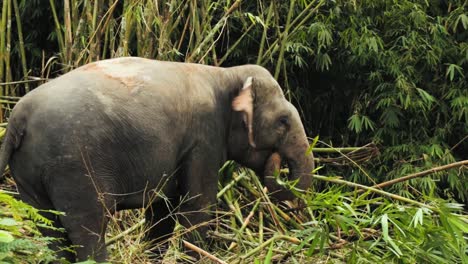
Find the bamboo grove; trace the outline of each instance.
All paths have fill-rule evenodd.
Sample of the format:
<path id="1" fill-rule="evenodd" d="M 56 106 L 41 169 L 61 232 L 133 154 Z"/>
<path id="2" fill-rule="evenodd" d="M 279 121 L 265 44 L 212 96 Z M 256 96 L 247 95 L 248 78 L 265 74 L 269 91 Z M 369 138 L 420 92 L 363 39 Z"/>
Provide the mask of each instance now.
<path id="1" fill-rule="evenodd" d="M 50 79 L 92 61 L 123 56 L 137 56 L 163 60 L 193 62 L 227 67 L 247 63 L 262 65 L 269 69 L 285 89 L 287 97 L 299 108 L 309 134 L 320 139 L 313 150 L 321 167 L 316 178 L 315 192 L 302 198 L 304 205 L 300 211 L 292 203 L 283 207 L 272 204 L 252 173 L 229 163 L 225 166 L 218 196 L 220 203 L 210 253 L 230 263 L 239 262 L 268 263 L 278 261 L 301 263 L 305 261 L 431 263 L 466 261 L 468 224 L 466 214 L 468 195 L 468 175 L 465 161 L 468 157 L 468 2 L 464 0 L 365 0 L 361 1 L 291 0 L 286 1 L 244 0 L 133 0 L 65 0 L 61 1 L 19 0 L 3 0 L 1 5 L 0 36 L 0 95 L 2 126 L 6 126 L 10 110 L 21 96 Z M 109 245 L 115 262 L 140 262 L 144 246 L 123 256 L 123 250 L 140 237 L 141 231 Z M 141 211 L 116 216 L 112 236 L 129 228 L 140 229 Z M 6 248 L 0 232 L 0 262 L 4 254 L 13 259 L 15 250 Z M 416 175 L 378 189 L 365 188 L 407 176 Z M 180 244 L 176 241 L 168 259 L 179 257 Z M 0 229 L 19 237 L 18 231 L 5 227 L 0 218 Z M 1 200 L 3 209 L 13 208 L 6 198 Z M 13 213 L 16 219 L 26 219 L 28 215 Z M 2 219 L 11 215 L 0 212 Z M 353 146 L 365 146 L 357 151 Z M 46 243 L 46 239 L 33 243 Z"/>

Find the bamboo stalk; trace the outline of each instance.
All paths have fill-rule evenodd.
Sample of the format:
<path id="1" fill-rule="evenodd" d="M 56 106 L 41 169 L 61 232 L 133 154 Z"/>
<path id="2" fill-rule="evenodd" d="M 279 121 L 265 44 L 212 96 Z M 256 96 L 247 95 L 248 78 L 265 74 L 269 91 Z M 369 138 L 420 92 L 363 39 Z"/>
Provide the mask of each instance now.
<path id="1" fill-rule="evenodd" d="M 0 103 L 9 104 L 15 104 L 18 102 L 16 101 L 4 100 L 0 99 Z"/>
<path id="2" fill-rule="evenodd" d="M 265 200 L 264 206 L 265 205 L 266 206 L 275 225 L 281 234 L 285 234 L 285 230 L 279 219 L 278 214 L 278 210 L 276 210 L 275 206 L 271 201 L 267 194 L 267 188 L 265 187 L 262 188 L 260 183 L 257 177 L 253 177 L 255 184 L 259 187 L 261 197 Z"/>
<path id="3" fill-rule="evenodd" d="M 139 221 L 139 222 L 127 229 L 115 236 L 111 238 L 106 240 L 106 246 L 112 245 L 114 243 L 118 241 L 129 234 L 133 232 L 145 224 L 145 219 L 143 219 Z"/>
<path id="4" fill-rule="evenodd" d="M 237 233 L 237 234 L 241 234 L 250 222 L 250 221 L 258 207 L 260 203 L 261 199 L 259 198 L 258 198 L 252 209 L 249 214 L 245 219 Z M 231 242 L 230 246 L 228 247 L 228 251 L 232 250 L 235 246 L 236 244 L 235 242 Z"/>
<path id="5" fill-rule="evenodd" d="M 80 16 L 79 17 L 78 22 L 74 23 L 75 32 L 74 33 L 74 38 L 75 40 L 79 40 L 80 39 L 80 35 L 83 30 L 83 29 L 85 26 L 85 16 L 86 12 L 82 12 Z M 79 54 L 80 41 L 74 41 L 72 46 L 71 51 L 74 54 Z M 83 3 L 83 10 L 86 10 L 88 1 L 86 0 Z M 78 17 L 78 14 L 74 12 L 77 12 L 75 11 L 71 11 L 76 14 L 73 15 Z M 78 8 L 79 7 L 75 7 L 74 10 Z M 77 65 L 75 62 L 75 66 Z"/>
<path id="6" fill-rule="evenodd" d="M 72 56 L 71 52 L 72 48 L 72 42 L 73 40 L 72 36 L 71 19 L 71 15 L 70 4 L 69 0 L 64 0 L 64 15 L 65 35 L 65 63 L 68 65 L 72 65 Z"/>
<path id="7" fill-rule="evenodd" d="M 92 61 L 95 55 L 95 35 L 91 40 L 90 36 L 91 32 L 96 32 L 95 29 L 94 16 L 93 11 L 93 7 L 95 7 L 96 1 L 94 1 L 94 4 L 90 2 L 90 4 L 85 8 L 83 8 L 84 12 L 85 14 L 86 12 L 87 30 L 87 46 L 88 46 L 86 55 L 88 56 L 84 58 L 83 64 L 84 63 Z"/>
<path id="8" fill-rule="evenodd" d="M 104 33 L 104 41 L 103 46 L 101 59 L 106 59 L 107 57 L 107 52 L 108 48 L 111 49 L 109 39 L 109 37 L 111 30 L 109 27 L 105 27 L 104 29 L 103 27 Z"/>
<path id="9" fill-rule="evenodd" d="M 394 184 L 412 179 L 419 177 L 421 177 L 441 171 L 442 171 L 458 167 L 467 166 L 468 166 L 468 160 L 465 160 L 461 161 L 445 165 L 436 167 L 423 171 L 415 173 L 405 176 L 388 181 L 374 185 L 372 188 L 381 188 L 390 186 Z"/>
<path id="10" fill-rule="evenodd" d="M 234 177 L 234 179 L 221 190 L 219 191 L 217 195 L 217 199 L 221 198 L 224 194 L 225 192 L 231 188 L 241 180 L 246 178 L 246 174 L 244 173 L 242 173 L 236 177 Z"/>
<path id="11" fill-rule="evenodd" d="M 103 4 L 102 0 L 97 0 L 94 2 L 93 17 L 93 29 L 95 30 L 96 34 L 95 38 L 94 45 L 92 49 L 95 55 L 91 57 L 91 61 L 100 59 L 101 51 L 101 42 L 103 31 L 99 28 L 99 24 L 97 23 L 98 19 L 100 19 L 102 12 L 103 8 Z"/>
<path id="12" fill-rule="evenodd" d="M 157 58 L 160 59 L 166 59 L 164 55 L 165 53 L 165 45 L 167 38 L 166 29 L 167 31 L 167 19 L 166 21 L 167 6 L 158 17 L 159 23 L 159 27 L 158 46 L 158 51 Z"/>
<path id="13" fill-rule="evenodd" d="M 102 28 L 107 28 L 107 26 L 110 22 L 112 15 L 112 14 L 116 7 L 119 2 L 118 0 L 115 0 L 112 4 L 107 10 L 103 17 L 100 21 L 97 27 L 97 29 Z M 81 61 L 86 53 L 87 49 L 88 49 L 91 42 L 93 40 L 97 33 L 97 31 L 94 31 L 90 38 L 89 37 L 88 42 L 75 61 L 75 65 L 80 65 Z M 111 51 L 110 57 L 111 56 L 116 55 L 112 53 L 114 51 L 115 45 L 114 41 L 116 39 L 113 35 L 112 37 L 114 40 L 110 43 L 110 47 L 109 48 Z M 112 26 L 109 30 L 113 32 Z M 105 20 L 104 22 L 104 18 L 106 18 Z"/>
<path id="14" fill-rule="evenodd" d="M 259 49 L 257 60 L 257 65 L 261 65 L 262 61 L 263 53 L 264 51 L 265 41 L 267 37 L 267 33 L 272 15 L 273 13 L 273 6 L 275 2 L 276 1 L 271 1 L 268 12 L 263 31 Z"/>
<path id="15" fill-rule="evenodd" d="M 424 207 L 436 212 L 440 213 L 440 210 L 437 208 L 417 201 L 404 197 L 391 193 L 383 191 L 382 190 L 367 186 L 335 178 L 333 178 L 317 175 L 312 175 L 313 178 L 316 179 L 329 182 L 347 185 L 351 187 L 358 188 L 377 193 L 390 198 L 422 207 Z"/>
<path id="16" fill-rule="evenodd" d="M 180 28 L 180 26 L 179 24 L 183 16 L 181 14 L 177 16 L 176 15 L 176 20 L 172 23 L 172 27 L 169 27 L 169 29 L 167 35 L 171 36 L 171 35 L 174 31 L 176 29 Z M 177 9 L 180 9 L 180 13 L 181 13 L 186 9 L 188 8 L 189 4 L 188 0 L 182 7 L 182 3 Z M 171 15 L 172 16 L 174 16 L 174 12 L 176 11 L 173 11 Z M 177 45 L 172 45 L 175 46 Z M 185 28 L 185 25 L 184 26 Z"/>
<path id="17" fill-rule="evenodd" d="M 147 27 L 148 37 L 146 41 L 146 43 L 145 56 L 149 58 L 154 58 L 155 56 L 155 48 L 154 50 L 155 44 L 155 38 L 153 34 L 154 19 L 155 19 L 153 11 L 155 8 L 155 2 L 151 1 L 148 1 L 148 3 L 151 3 L 150 8 L 147 8 L 145 14 L 144 13 L 146 22 L 145 25 Z M 186 6 L 188 6 L 188 4 L 186 1 Z M 183 16 L 179 16 L 180 19 Z"/>
<path id="18" fill-rule="evenodd" d="M 9 1 L 5 0 L 3 2 L 2 8 L 2 12 L 0 28 L 0 81 L 3 81 L 4 76 L 5 50 L 6 29 L 7 17 L 8 2 Z M 1 92 L 0 90 L 0 94 L 3 94 L 3 89 Z"/>
<path id="19" fill-rule="evenodd" d="M 290 0 L 290 5 L 288 13 L 284 32 L 281 35 L 281 40 L 280 51 L 278 59 L 274 76 L 275 79 L 278 79 L 281 68 L 283 61 L 285 47 L 288 39 L 288 36 L 291 25 L 291 18 L 295 8 L 294 9 L 295 4 L 295 0 Z"/>
<path id="20" fill-rule="evenodd" d="M 63 36 L 61 28 L 61 25 L 58 18 L 55 6 L 54 0 L 49 0 L 54 21 L 56 29 L 55 29 L 58 41 L 59 49 L 63 56 L 64 52 L 64 48 L 65 44 L 64 43 Z"/>
<path id="21" fill-rule="evenodd" d="M 8 195 L 15 196 L 19 195 L 19 193 L 17 192 L 9 191 L 1 189 L 0 188 L 0 193 L 3 193 Z"/>
<path id="22" fill-rule="evenodd" d="M 226 264 L 227 263 L 213 255 L 202 249 L 187 241 L 183 240 L 183 242 L 184 246 L 204 256 L 217 263 L 224 264 Z"/>
<path id="23" fill-rule="evenodd" d="M 17 27 L 19 44 L 19 48 L 23 73 L 23 78 L 27 78 L 28 74 L 27 66 L 26 61 L 26 55 L 25 51 L 23 34 L 21 22 L 20 13 L 17 0 L 12 0 L 13 2 L 14 9 Z M 29 84 L 28 82 L 24 83 L 24 84 L 26 92 L 29 92 Z"/>
<path id="24" fill-rule="evenodd" d="M 301 243 L 302 242 L 298 239 L 294 237 L 283 235 L 276 235 L 274 236 L 258 246 L 244 255 L 239 258 L 243 261 L 254 254 L 258 252 L 264 248 L 268 246 L 272 243 L 279 240 L 283 240 L 297 245 Z"/>
<path id="25" fill-rule="evenodd" d="M 124 1 L 124 13 L 122 16 L 120 27 L 119 38 L 120 36 L 120 42 L 118 47 L 117 56 L 127 56 L 128 54 L 128 48 L 127 29 L 129 28 L 127 24 L 131 22 L 129 21 L 128 20 L 130 11 L 129 10 L 129 5 L 128 1 Z"/>
<path id="26" fill-rule="evenodd" d="M 365 147 L 350 147 L 326 148 L 315 148 L 315 146 L 312 150 L 312 152 L 317 153 L 344 153 L 351 152 L 364 149 L 372 149 L 371 147 L 367 147 L 363 146 Z"/>
<path id="27" fill-rule="evenodd" d="M 185 60 L 187 63 L 190 52 L 197 43 L 195 43 L 196 39 L 196 37 L 194 37 L 194 34 L 197 34 L 198 24 L 197 25 L 198 20 L 194 18 L 196 18 L 196 10 L 197 12 L 196 0 L 191 0 L 190 3 L 190 7 L 191 15 L 190 15 L 188 20 L 191 22 L 189 27 L 190 29 L 189 41 L 188 42 L 185 56 Z M 182 44 L 182 42 L 179 43 Z"/>
<path id="28" fill-rule="evenodd" d="M 259 237 L 259 243 L 263 243 L 264 241 L 264 232 L 263 228 L 264 224 L 263 210 L 263 206 L 261 206 L 259 212 Z"/>
<path id="29" fill-rule="evenodd" d="M 230 14 L 239 7 L 241 1 L 240 0 L 236 0 L 231 6 L 225 13 L 223 16 L 210 31 L 206 36 L 202 42 L 195 48 L 193 53 L 191 54 L 187 60 L 188 62 L 195 61 L 197 56 L 201 54 L 204 48 L 208 43 L 214 39 L 214 35 L 224 26 Z"/>
<path id="30" fill-rule="evenodd" d="M 72 0 L 71 5 L 72 3 L 71 11 L 71 15 L 72 27 L 76 32 L 79 23 L 80 17 L 80 16 L 78 13 L 80 4 L 81 4 L 85 5 L 88 0 L 84 0 L 80 1 Z"/>
<path id="31" fill-rule="evenodd" d="M 307 22 L 311 15 L 312 16 L 322 5 L 324 5 L 325 1 L 321 0 L 313 9 L 309 11 L 312 7 L 315 2 L 315 1 L 310 2 L 305 9 L 301 11 L 301 13 L 297 16 L 296 17 L 291 24 L 293 29 L 291 30 L 290 35 L 293 35 L 301 26 Z M 268 55 L 271 57 L 277 50 L 279 45 L 277 45 L 279 41 L 282 38 L 277 38 L 276 40 L 272 42 L 270 46 L 264 54 L 264 58 L 262 58 L 262 64 L 267 60 L 266 56 Z M 295 24 L 298 23 L 297 25 Z"/>
<path id="32" fill-rule="evenodd" d="M 91 26 L 93 31 L 96 30 L 97 19 L 99 7 L 99 2 L 100 2 L 99 0 L 95 0 L 94 3 L 93 9 L 92 16 Z"/>
<path id="33" fill-rule="evenodd" d="M 2 13 L 0 27 L 0 81 L 4 81 L 4 72 L 5 54 L 6 46 L 5 48 L 5 43 L 6 35 L 5 37 L 6 27 L 6 21 L 8 5 L 8 1 L 4 0 L 3 2 L 2 9 Z M 0 105 L 0 121 L 3 122 L 3 107 L 4 106 Z M 0 95 L 4 95 L 6 88 L 5 89 L 1 88 L 0 91 Z"/>
<path id="34" fill-rule="evenodd" d="M 237 47 L 254 26 L 254 24 L 251 24 L 238 39 L 234 44 L 230 46 L 230 47 L 226 52 L 222 58 L 218 61 L 218 65 L 221 65 L 228 57 L 232 52 L 234 52 Z"/>
<path id="35" fill-rule="evenodd" d="M 6 76 L 5 80 L 7 83 L 12 81 L 10 64 L 11 46 L 11 19 L 12 15 L 11 6 L 11 0 L 6 0 L 4 1 L 8 1 L 7 14 L 7 28 L 6 39 L 5 60 L 5 76 Z M 6 86 L 5 95 L 9 95 L 9 91 L 11 88 L 11 86 Z"/>
<path id="36" fill-rule="evenodd" d="M 213 40 L 214 36 L 221 28 L 221 27 L 225 25 L 227 18 L 228 17 L 222 17 L 217 23 L 204 39 L 198 46 L 198 47 L 194 49 L 194 51 L 189 57 L 186 62 L 190 62 L 195 61 L 197 56 L 202 53 L 202 50 L 208 43 L 209 42 Z"/>
<path id="37" fill-rule="evenodd" d="M 186 21 L 180 37 L 177 45 L 175 46 L 177 46 L 177 50 L 180 51 L 182 43 L 183 43 L 183 40 L 188 29 L 189 24 L 190 20 L 190 16 Z"/>
<path id="38" fill-rule="evenodd" d="M 20 100 L 21 98 L 22 97 L 14 96 L 0 96 L 0 98 L 5 99 Z"/>

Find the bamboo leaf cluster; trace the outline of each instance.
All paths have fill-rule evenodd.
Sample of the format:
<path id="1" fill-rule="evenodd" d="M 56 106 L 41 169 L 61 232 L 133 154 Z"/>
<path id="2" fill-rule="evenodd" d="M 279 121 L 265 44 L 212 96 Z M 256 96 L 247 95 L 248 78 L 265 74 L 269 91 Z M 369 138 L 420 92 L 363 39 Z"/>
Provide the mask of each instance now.
<path id="1" fill-rule="evenodd" d="M 27 204 L 17 200 L 1 190 L 0 195 L 0 263 L 30 263 L 49 262 L 55 260 L 56 256 L 54 251 L 50 250 L 47 246 L 53 239 L 41 235 L 39 231 L 39 227 L 52 229 L 50 220 L 42 216 L 38 210 Z"/>

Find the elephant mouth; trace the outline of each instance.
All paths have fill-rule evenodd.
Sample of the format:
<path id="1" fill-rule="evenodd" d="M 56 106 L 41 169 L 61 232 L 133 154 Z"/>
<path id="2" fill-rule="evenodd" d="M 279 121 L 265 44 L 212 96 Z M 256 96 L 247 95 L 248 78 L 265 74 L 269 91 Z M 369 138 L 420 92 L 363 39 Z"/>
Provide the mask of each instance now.
<path id="1" fill-rule="evenodd" d="M 288 162 L 283 159 L 279 153 L 275 152 L 267 159 L 265 166 L 263 176 L 264 174 L 264 184 L 267 188 L 272 197 L 276 199 L 281 201 L 288 200 L 292 200 L 296 197 L 292 191 L 287 187 L 287 182 L 289 179 L 288 175 L 280 169 L 287 167 L 289 165 Z"/>
<path id="2" fill-rule="evenodd" d="M 305 192 L 312 186 L 312 178 L 311 173 L 315 168 L 313 153 L 305 154 L 309 146 L 308 143 L 304 143 L 295 148 L 292 148 L 293 151 L 280 151 L 272 153 L 268 158 L 265 164 L 264 173 L 264 183 L 272 197 L 276 198 L 279 200 L 292 200 L 296 198 L 298 193 Z M 289 168 L 289 173 L 283 173 L 281 170 L 283 164 Z"/>

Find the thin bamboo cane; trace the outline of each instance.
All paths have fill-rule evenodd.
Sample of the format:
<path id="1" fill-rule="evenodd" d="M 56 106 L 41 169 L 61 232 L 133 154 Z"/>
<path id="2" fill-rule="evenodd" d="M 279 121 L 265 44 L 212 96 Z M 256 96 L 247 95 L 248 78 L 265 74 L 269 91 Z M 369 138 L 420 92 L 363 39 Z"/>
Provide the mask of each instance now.
<path id="1" fill-rule="evenodd" d="M 218 65 L 220 65 L 231 55 L 233 51 L 234 52 L 238 45 L 241 43 L 245 36 L 247 36 L 250 31 L 254 26 L 254 24 L 251 24 L 243 33 L 239 39 L 235 42 L 218 62 Z"/>
<path id="2" fill-rule="evenodd" d="M 59 21 L 55 6 L 54 0 L 50 0 L 50 4 L 52 13 L 53 16 L 56 29 L 55 29 L 58 41 L 59 49 L 60 49 L 60 53 L 63 55 L 65 54 L 64 51 L 65 44 L 64 43 L 63 35 L 60 22 Z"/>
<path id="3" fill-rule="evenodd" d="M 305 9 L 301 11 L 302 12 L 298 15 L 296 17 L 291 24 L 292 31 L 291 29 L 290 35 L 294 35 L 305 23 L 309 21 L 309 19 L 313 14 L 317 12 L 318 8 L 319 8 L 325 4 L 325 0 L 321 0 L 312 10 L 308 10 L 310 9 L 314 6 L 315 2 L 316 1 L 313 1 L 307 5 Z M 267 50 L 264 54 L 263 56 L 261 65 L 263 64 L 276 53 L 279 47 L 278 43 L 281 38 L 277 38 L 276 40 L 272 42 Z"/>
<path id="4" fill-rule="evenodd" d="M 65 36 L 65 56 L 64 54 L 65 62 L 66 64 L 71 66 L 72 64 L 72 54 L 71 54 L 73 38 L 72 37 L 71 16 L 70 4 L 69 0 L 64 0 L 64 16 Z"/>
<path id="5" fill-rule="evenodd" d="M 267 33 L 271 19 L 273 13 L 274 5 L 275 1 L 271 1 L 268 12 L 263 31 L 259 49 L 257 60 L 257 65 L 261 65 L 264 50 L 265 42 L 267 37 Z"/>
<path id="6" fill-rule="evenodd" d="M 366 149 L 372 149 L 372 147 L 346 147 L 328 148 L 315 148 L 315 146 L 312 150 L 312 152 L 317 153 L 345 153 L 359 150 Z"/>
<path id="7" fill-rule="evenodd" d="M 5 45 L 6 33 L 7 13 L 8 5 L 8 1 L 4 0 L 6 1 L 3 1 L 2 10 L 1 22 L 0 27 L 0 81 L 4 81 L 4 67 L 5 57 L 4 59 L 5 53 L 5 49 L 6 49 Z M 1 92 L 0 90 L 0 94 L 3 94 L 3 89 Z"/>
<path id="8" fill-rule="evenodd" d="M 225 13 L 223 16 L 210 31 L 208 34 L 203 34 L 206 36 L 200 44 L 195 48 L 193 53 L 191 54 L 187 60 L 188 62 L 197 61 L 199 54 L 203 54 L 203 50 L 205 47 L 209 42 L 214 40 L 214 37 L 216 33 L 218 33 L 225 24 L 230 14 L 239 7 L 241 1 L 237 0 L 231 6 Z"/>
<path id="9" fill-rule="evenodd" d="M 339 179 L 335 178 L 322 176 L 318 175 L 311 175 L 314 179 L 341 184 L 347 185 L 351 187 L 362 189 L 380 194 L 387 197 L 404 202 L 423 207 L 430 209 L 433 211 L 440 213 L 439 209 L 433 206 L 428 205 L 411 199 L 404 197 L 391 193 L 383 191 L 382 190 L 360 184 Z"/>
<path id="10" fill-rule="evenodd" d="M 295 8 L 295 0 L 291 0 L 286 22 L 284 33 L 283 31 L 281 35 L 281 40 L 280 51 L 278 59 L 276 66 L 276 69 L 274 75 L 274 79 L 278 79 L 282 65 L 283 61 L 286 44 L 288 40 L 288 36 L 291 25 L 291 18 L 294 12 Z"/>
<path id="11" fill-rule="evenodd" d="M 12 0 L 13 2 L 14 9 L 16 21 L 19 44 L 19 48 L 21 59 L 21 64 L 23 72 L 23 78 L 26 79 L 28 75 L 27 65 L 26 60 L 26 56 L 24 42 L 22 27 L 19 8 L 17 0 Z M 29 92 L 29 84 L 28 82 L 24 83 L 24 84 L 26 92 Z"/>
<path id="12" fill-rule="evenodd" d="M 6 76 L 5 80 L 7 83 L 12 81 L 10 64 L 11 48 L 11 19 L 12 15 L 11 6 L 11 0 L 6 0 L 4 1 L 8 1 L 7 14 L 7 28 L 6 39 L 5 60 L 5 76 Z M 5 93 L 5 95 L 9 95 L 9 92 L 11 88 L 12 87 L 7 85 L 5 88 L 6 88 Z"/>
<path id="13" fill-rule="evenodd" d="M 441 171 L 451 169 L 458 167 L 463 167 L 468 166 L 468 160 L 465 160 L 461 161 L 445 165 L 436 167 L 423 171 L 415 173 L 405 176 L 398 178 L 372 186 L 372 188 L 381 188 L 390 186 L 394 184 L 412 179 L 425 176 L 431 174 Z"/>
<path id="14" fill-rule="evenodd" d="M 100 28 L 107 28 L 109 24 L 112 20 L 113 22 L 112 15 L 116 7 L 119 2 L 118 0 L 115 0 L 105 13 L 97 26 L 98 30 Z M 75 59 L 75 63 L 76 65 L 80 65 L 82 60 L 84 57 L 87 51 L 92 40 L 93 40 L 97 33 L 95 30 L 90 37 L 89 36 L 88 42 L 81 52 L 80 53 L 77 59 Z M 111 38 L 112 40 L 109 45 L 109 49 L 111 50 L 111 54 L 110 55 L 111 57 L 115 55 L 113 52 L 115 52 L 115 40 L 116 40 L 113 27 L 109 27 L 109 34 L 112 34 Z M 120 51 L 117 51 L 118 56 L 119 52 Z"/>

